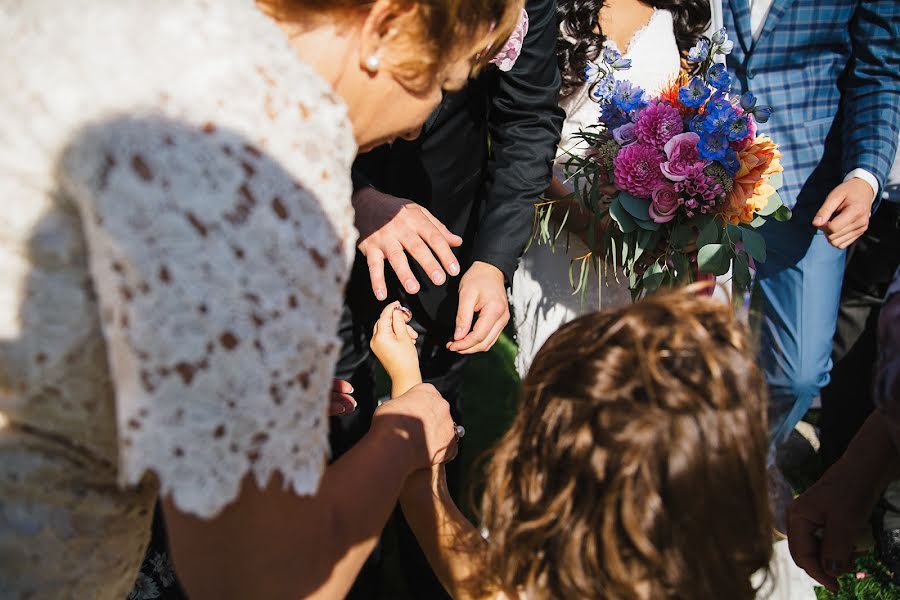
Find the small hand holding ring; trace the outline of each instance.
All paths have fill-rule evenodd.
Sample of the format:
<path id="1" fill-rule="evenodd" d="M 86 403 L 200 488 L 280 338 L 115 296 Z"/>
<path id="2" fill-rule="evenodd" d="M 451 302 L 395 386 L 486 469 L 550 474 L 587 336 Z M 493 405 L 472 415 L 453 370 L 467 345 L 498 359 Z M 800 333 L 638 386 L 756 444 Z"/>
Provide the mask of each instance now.
<path id="1" fill-rule="evenodd" d="M 412 314 L 410 309 L 401 305 L 397 305 L 393 310 L 402 312 L 405 315 L 407 323 L 412 319 Z"/>
<path id="2" fill-rule="evenodd" d="M 455 434 L 457 439 L 460 439 L 464 437 L 466 432 L 465 428 L 462 426 L 454 423 Z"/>

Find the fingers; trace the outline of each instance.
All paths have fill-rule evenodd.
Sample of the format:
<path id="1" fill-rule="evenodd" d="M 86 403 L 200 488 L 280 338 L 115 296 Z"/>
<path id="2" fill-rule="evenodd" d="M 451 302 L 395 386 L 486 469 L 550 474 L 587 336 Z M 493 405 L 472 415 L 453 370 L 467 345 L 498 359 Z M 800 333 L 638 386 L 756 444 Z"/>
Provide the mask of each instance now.
<path id="1" fill-rule="evenodd" d="M 473 354 L 489 350 L 500 334 L 508 321 L 508 310 L 500 303 L 491 303 L 480 311 L 474 327 L 465 338 L 454 343 L 450 349 L 461 354 Z"/>
<path id="2" fill-rule="evenodd" d="M 330 399 L 328 414 L 330 416 L 336 416 L 352 412 L 356 409 L 357 404 L 351 396 L 332 392 Z"/>
<path id="3" fill-rule="evenodd" d="M 842 249 L 846 248 L 854 242 L 866 232 L 868 228 L 868 223 L 865 224 L 842 234 L 836 234 L 828 237 L 828 240 L 835 248 Z"/>
<path id="4" fill-rule="evenodd" d="M 403 247 L 397 242 L 386 255 L 389 262 L 401 284 L 407 293 L 414 294 L 418 292 L 420 287 L 411 270 Z"/>
<path id="5" fill-rule="evenodd" d="M 456 324 L 453 337 L 454 342 L 461 340 L 466 337 L 470 330 L 474 316 L 477 295 L 461 291 L 456 319 Z M 451 343 L 448 348 L 452 345 Z"/>
<path id="6" fill-rule="evenodd" d="M 408 340 L 413 339 L 409 334 L 410 327 L 408 325 L 411 315 L 407 309 L 404 310 L 398 303 L 392 311 L 391 320 L 391 328 L 396 338 L 401 340 L 406 339 Z"/>
<path id="7" fill-rule="evenodd" d="M 393 331 L 393 317 L 394 309 L 400 307 L 400 301 L 394 301 L 385 306 L 381 313 L 377 322 L 376 323 L 373 335 L 377 337 L 380 332 L 386 333 Z"/>
<path id="8" fill-rule="evenodd" d="M 331 391 L 335 393 L 342 394 L 352 394 L 354 390 L 351 384 L 347 381 L 338 379 L 334 379 Z"/>
<path id="9" fill-rule="evenodd" d="M 432 215 L 427 209 L 420 207 L 421 211 L 425 216 L 435 227 L 451 247 L 457 247 L 463 244 L 463 239 L 459 236 L 453 233 L 439 220 Z M 459 273 L 459 269 L 457 264 L 456 274 L 451 272 L 452 276 Z"/>
<path id="10" fill-rule="evenodd" d="M 422 238 L 417 236 L 409 240 L 406 245 L 407 250 L 413 258 L 428 275 L 432 282 L 438 285 L 442 285 L 446 280 L 446 275 L 443 269 L 434 256 L 429 248 L 422 240 Z M 449 248 L 439 235 L 435 234 L 433 236 L 439 238 L 449 252 Z"/>
<path id="11" fill-rule="evenodd" d="M 787 533 L 789 549 L 795 563 L 813 578 L 829 588 L 836 591 L 837 587 L 837 582 L 835 578 L 830 576 L 822 567 L 821 554 L 821 546 L 817 533 L 821 525 L 815 521 L 802 516 L 791 506 L 788 511 Z"/>
<path id="12" fill-rule="evenodd" d="M 387 299 L 387 289 L 384 274 L 384 256 L 380 249 L 374 248 L 365 253 L 366 259 L 370 275 L 370 279 L 374 295 L 380 301 Z"/>
<path id="13" fill-rule="evenodd" d="M 842 205 L 846 196 L 845 192 L 839 188 L 830 193 L 821 207 L 813 219 L 812 224 L 816 227 L 821 227 L 830 221 L 833 215 Z"/>
<path id="14" fill-rule="evenodd" d="M 857 532 L 852 527 L 848 527 L 848 521 L 839 517 L 826 521 L 821 547 L 821 566 L 829 577 L 836 578 L 848 570 Z"/>

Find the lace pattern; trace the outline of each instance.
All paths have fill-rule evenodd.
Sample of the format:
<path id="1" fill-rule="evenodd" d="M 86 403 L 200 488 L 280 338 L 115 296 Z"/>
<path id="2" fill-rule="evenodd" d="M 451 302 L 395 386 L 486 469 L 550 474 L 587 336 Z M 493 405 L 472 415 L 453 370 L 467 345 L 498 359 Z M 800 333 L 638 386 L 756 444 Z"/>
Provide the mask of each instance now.
<path id="1" fill-rule="evenodd" d="M 300 63 L 281 31 L 248 0 L 180 0 L 60 3 L 50 0 L 0 3 L 0 60 L 9 66 L 8 89 L 0 100 L 0 188 L 5 204 L 0 226 L 0 414 L 12 430 L 54 439 L 55 450 L 5 463 L 5 470 L 23 473 L 34 463 L 73 455 L 106 468 L 108 489 L 135 485 L 151 470 L 181 510 L 209 518 L 236 497 L 241 479 L 250 473 L 263 485 L 276 470 L 297 494 L 314 493 L 327 455 L 326 402 L 337 351 L 336 331 L 343 289 L 355 247 L 349 172 L 356 149 L 345 106 L 310 68 Z M 42 494 L 77 495 L 78 481 L 44 481 Z"/>

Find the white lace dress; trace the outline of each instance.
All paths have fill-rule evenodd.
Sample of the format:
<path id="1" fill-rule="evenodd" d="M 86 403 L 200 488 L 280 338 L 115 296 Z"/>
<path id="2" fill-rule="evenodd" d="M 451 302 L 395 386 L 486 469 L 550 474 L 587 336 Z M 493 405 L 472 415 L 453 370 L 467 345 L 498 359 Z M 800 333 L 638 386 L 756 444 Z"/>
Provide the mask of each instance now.
<path id="1" fill-rule="evenodd" d="M 79 0 L 0 0 L 0 54 L 4 83 L 0 107 L 0 598 L 124 598 L 131 588 L 146 546 L 156 494 L 170 494 L 181 510 L 209 518 L 236 498 L 242 478 L 249 475 L 262 485 L 277 471 L 297 494 L 314 493 L 327 458 L 327 397 L 339 347 L 336 332 L 343 290 L 355 248 L 349 170 L 357 149 L 345 107 L 324 81 L 298 59 L 281 30 L 248 0 Z"/>
<path id="2" fill-rule="evenodd" d="M 550 335 L 562 325 L 586 311 L 620 305 L 631 300 L 625 280 L 618 284 L 612 274 L 606 282 L 592 274 L 584 304 L 579 295 L 573 295 L 569 275 L 570 261 L 586 254 L 589 249 L 576 236 L 563 233 L 555 247 L 533 243 L 525 254 L 514 276 L 510 299 L 514 311 L 518 346 L 517 369 L 523 377 L 536 353 Z M 673 19 L 670 11 L 659 9 L 654 11 L 646 25 L 636 32 L 623 54 L 633 62 L 631 68 L 617 73 L 618 77 L 633 82 L 653 96 L 680 71 L 680 56 L 673 30 Z M 563 166 L 569 153 L 583 153 L 587 147 L 573 135 L 596 123 L 599 116 L 599 106 L 589 98 L 587 86 L 560 102 L 567 115 L 563 128 L 554 171 L 556 178 L 565 183 Z M 606 44 L 616 47 L 613 41 L 607 40 Z"/>

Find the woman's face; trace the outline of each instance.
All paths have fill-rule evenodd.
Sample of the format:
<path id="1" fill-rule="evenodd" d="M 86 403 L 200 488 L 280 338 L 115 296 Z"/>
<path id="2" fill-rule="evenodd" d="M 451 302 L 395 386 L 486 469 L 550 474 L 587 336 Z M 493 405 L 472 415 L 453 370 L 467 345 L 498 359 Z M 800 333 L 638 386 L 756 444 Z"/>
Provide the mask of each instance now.
<path id="1" fill-rule="evenodd" d="M 468 58 L 457 60 L 447 65 L 431 83 L 428 88 L 420 92 L 408 89 L 390 73 L 389 69 L 383 69 L 370 77 L 366 86 L 366 106 L 356 108 L 363 112 L 362 119 L 357 118 L 357 139 L 361 153 L 383 144 L 392 142 L 398 138 L 410 140 L 418 136 L 423 124 L 441 102 L 443 91 L 456 91 L 464 86 L 470 73 L 472 61 Z"/>

